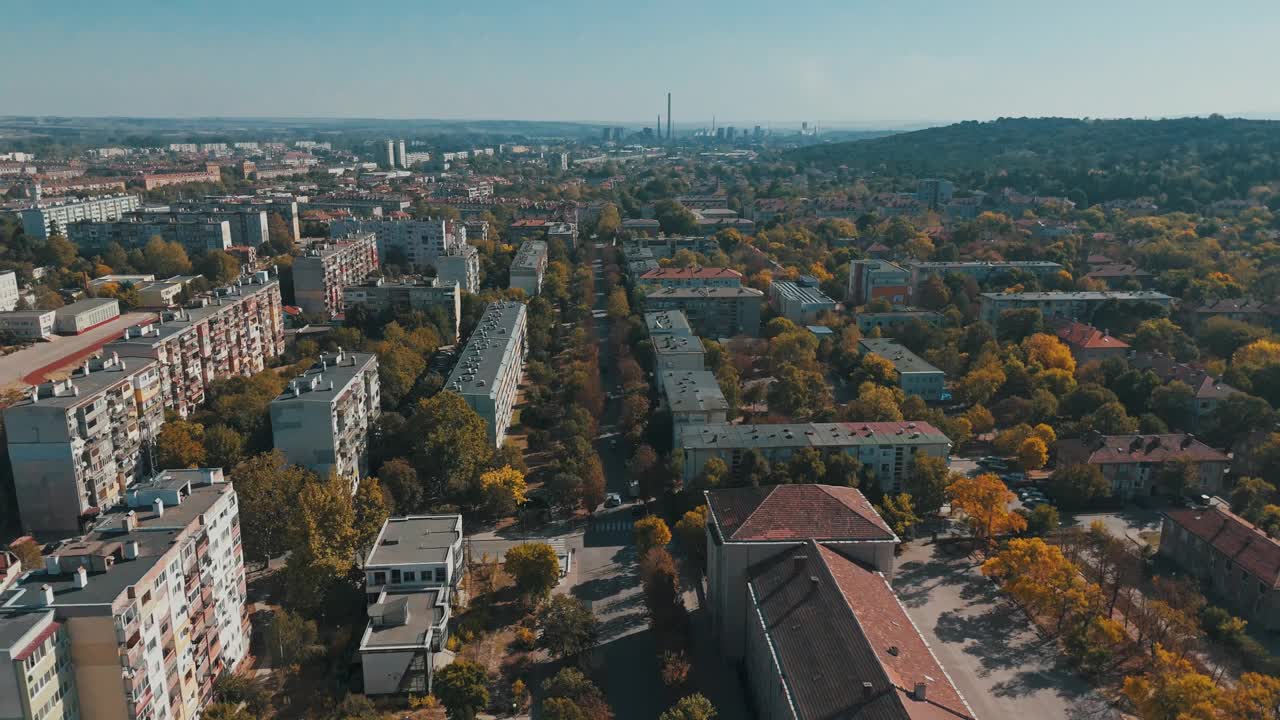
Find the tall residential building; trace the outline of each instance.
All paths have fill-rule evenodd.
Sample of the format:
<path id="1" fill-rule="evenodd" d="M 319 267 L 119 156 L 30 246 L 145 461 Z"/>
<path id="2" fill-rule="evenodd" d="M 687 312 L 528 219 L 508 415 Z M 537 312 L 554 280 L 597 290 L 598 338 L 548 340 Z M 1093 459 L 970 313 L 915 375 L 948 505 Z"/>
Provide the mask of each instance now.
<path id="1" fill-rule="evenodd" d="M 85 253 L 101 253 L 113 242 L 127 250 L 144 247 L 153 236 L 181 244 L 189 255 L 201 255 L 210 250 L 226 250 L 233 245 L 231 224 L 228 220 L 205 216 L 184 216 L 164 214 L 130 214 L 115 221 L 80 221 L 67 226 L 67 237 Z"/>
<path id="2" fill-rule="evenodd" d="M 679 310 L 684 312 L 690 324 L 698 335 L 715 338 L 742 335 L 757 336 L 760 331 L 760 319 L 763 293 L 753 288 L 738 287 L 734 288 L 666 288 L 656 289 L 646 294 L 645 307 L 647 311 Z"/>
<path id="3" fill-rule="evenodd" d="M 745 425 L 729 424 L 710 424 L 685 428 L 676 447 L 683 448 L 685 455 L 684 473 L 686 482 L 694 481 L 710 457 L 719 457 L 734 473 L 739 472 L 744 455 L 756 449 L 771 463 L 788 460 L 793 453 L 809 446 L 825 452 L 842 452 L 858 459 L 866 472 L 871 473 L 884 492 L 900 492 L 914 459 L 921 454 L 944 458 L 949 457 L 951 442 L 947 436 L 927 422 L 871 422 Z"/>
<path id="4" fill-rule="evenodd" d="M 954 195 L 954 184 L 948 180 L 932 178 L 926 178 L 918 181 L 916 195 L 916 200 L 933 210 L 937 210 L 951 201 Z"/>
<path id="5" fill-rule="evenodd" d="M 396 167 L 396 154 L 395 141 L 391 140 L 387 140 L 385 144 L 384 153 L 383 157 L 381 159 L 381 164 L 388 168 L 392 168 Z"/>
<path id="6" fill-rule="evenodd" d="M 12 270 L 0 272 L 0 312 L 10 312 L 15 310 L 19 302 L 19 293 L 16 272 Z"/>
<path id="7" fill-rule="evenodd" d="M 356 286 L 347 286 L 344 290 L 344 305 L 349 313 L 355 306 L 363 306 L 374 316 L 387 312 L 420 311 L 430 315 L 438 310 L 444 314 L 444 335 L 442 339 L 451 344 L 458 340 L 460 329 L 461 299 L 462 291 L 456 283 L 444 283 L 438 278 L 427 279 L 408 277 L 394 282 L 378 276 Z"/>
<path id="8" fill-rule="evenodd" d="M 855 305 L 865 305 L 873 300 L 882 298 L 895 305 L 905 304 L 910 296 L 911 286 L 911 272 L 885 260 L 870 259 L 851 261 L 846 299 Z"/>
<path id="9" fill-rule="evenodd" d="M 467 244 L 463 244 L 447 251 L 436 259 L 437 276 L 441 283 L 458 285 L 463 291 L 474 293 L 478 292 L 480 288 L 480 268 L 478 248 Z"/>
<path id="10" fill-rule="evenodd" d="M 501 448 L 510 422 L 526 353 L 526 307 L 523 303 L 498 301 L 489 304 L 458 359 L 443 389 L 458 393 L 486 422 L 490 442 Z"/>
<path id="11" fill-rule="evenodd" d="M 527 295 L 531 296 L 540 294 L 543 279 L 548 262 L 548 247 L 546 242 L 539 240 L 526 240 L 519 248 L 510 265 L 510 288 L 524 290 Z"/>
<path id="12" fill-rule="evenodd" d="M 175 208 L 191 211 L 254 212 L 265 211 L 270 219 L 270 215 L 277 215 L 282 219 L 292 238 L 295 242 L 301 239 L 299 210 L 297 201 L 291 196 L 271 196 L 207 196 L 199 201 L 188 201 L 176 204 Z"/>
<path id="13" fill-rule="evenodd" d="M 342 313 L 343 288 L 361 283 L 378 268 L 377 240 L 373 233 L 365 232 L 353 234 L 329 243 L 316 243 L 294 261 L 293 270 L 295 301 L 304 312 L 329 318 Z"/>
<path id="14" fill-rule="evenodd" d="M 263 370 L 267 362 L 284 351 L 283 309 L 278 281 L 265 271 L 243 277 L 233 285 L 218 289 L 179 309 L 162 312 L 156 322 L 127 328 L 122 338 L 107 345 L 104 350 L 122 357 L 147 359 L 157 361 L 164 405 L 184 418 L 204 403 L 206 391 L 213 381 L 236 376 L 248 376 Z"/>
<path id="15" fill-rule="evenodd" d="M 360 480 L 368 475 L 368 441 L 370 429 L 380 413 L 380 389 L 376 354 L 339 351 L 335 354 L 323 354 L 315 365 L 289 383 L 284 392 L 269 404 L 274 447 L 282 452 L 289 462 L 311 470 L 323 478 L 332 473 L 351 481 L 354 490 Z"/>
<path id="16" fill-rule="evenodd" d="M 1040 310 L 1044 319 L 1065 318 L 1073 320 L 1089 321 L 1091 315 L 1101 305 L 1110 301 L 1123 304 L 1146 303 L 1165 308 L 1172 307 L 1173 297 L 1154 291 L 1071 291 L 1057 292 L 981 293 L 980 298 L 980 318 L 996 328 L 1003 311 L 1032 308 Z"/>
<path id="17" fill-rule="evenodd" d="M 389 518 L 384 524 L 363 565 L 369 622 L 361 638 L 359 648 L 366 694 L 430 694 L 437 654 L 444 650 L 448 639 L 451 599 L 464 570 L 462 517 L 458 515 L 427 515 Z"/>
<path id="18" fill-rule="evenodd" d="M 3 411 L 21 523 L 25 531 L 44 537 L 66 537 L 81 532 L 84 522 L 115 503 L 148 466 L 146 452 L 164 420 L 159 369 L 154 362 L 113 357 L 88 360 L 66 380 L 49 382 L 30 389 L 28 396 Z"/>
<path id="19" fill-rule="evenodd" d="M 338 239 L 361 233 L 371 233 L 376 237 L 378 257 L 381 263 L 398 265 L 407 270 L 419 270 L 435 264 L 440 256 L 452 250 L 466 245 L 466 230 L 462 223 L 440 218 L 419 220 L 370 218 L 335 219 L 330 225 L 330 237 Z"/>
<path id="20" fill-rule="evenodd" d="M 18 720 L 69 720 L 80 717 L 69 636 L 65 627 L 55 620 L 55 612 L 47 610 L 32 612 L 15 612 L 0 610 L 0 717 Z"/>
<path id="21" fill-rule="evenodd" d="M 249 621 L 245 609 L 246 590 L 236 494 L 219 469 L 169 470 L 135 486 L 83 536 L 65 542 L 45 555 L 45 566 L 24 574 L 2 597 L 1 612 L 45 617 L 51 612 L 65 638 L 76 695 L 75 702 L 63 701 L 63 717 L 85 720 L 196 720 L 211 699 L 215 678 L 236 668 L 249 652 Z"/>
<path id="22" fill-rule="evenodd" d="M 232 246 L 248 246 L 256 249 L 269 240 L 269 223 L 268 210 L 261 208 L 223 208 L 203 203 L 176 203 L 170 206 L 170 213 L 180 221 L 227 221 L 229 227 Z"/>
<path id="23" fill-rule="evenodd" d="M 69 225 L 84 220 L 103 222 L 117 220 L 125 214 L 140 207 L 139 197 L 131 195 L 113 195 L 85 199 L 69 200 L 51 203 L 39 203 L 32 207 L 21 211 L 25 235 L 32 237 L 44 239 L 55 233 L 65 234 Z"/>
<path id="24" fill-rule="evenodd" d="M 401 168 L 407 169 L 409 166 L 406 149 L 406 141 L 402 139 L 396 143 L 396 164 Z"/>

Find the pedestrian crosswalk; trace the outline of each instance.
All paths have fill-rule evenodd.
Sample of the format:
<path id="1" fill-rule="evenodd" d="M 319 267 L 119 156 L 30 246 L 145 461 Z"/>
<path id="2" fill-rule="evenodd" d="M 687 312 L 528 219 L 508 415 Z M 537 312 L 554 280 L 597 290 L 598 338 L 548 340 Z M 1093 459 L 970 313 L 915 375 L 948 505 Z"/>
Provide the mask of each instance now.
<path id="1" fill-rule="evenodd" d="M 630 518 L 606 518 L 593 520 L 590 526 L 591 532 L 602 533 L 630 533 L 634 525 L 634 520 Z"/>

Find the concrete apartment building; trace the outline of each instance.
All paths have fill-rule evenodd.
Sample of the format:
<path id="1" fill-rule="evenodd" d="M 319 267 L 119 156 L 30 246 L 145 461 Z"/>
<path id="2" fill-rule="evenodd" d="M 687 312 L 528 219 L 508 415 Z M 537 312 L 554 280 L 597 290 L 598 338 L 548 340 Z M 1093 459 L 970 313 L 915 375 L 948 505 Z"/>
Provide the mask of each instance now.
<path id="1" fill-rule="evenodd" d="M 79 717 L 79 702 L 71 656 L 69 635 L 61 623 L 56 622 L 53 610 L 39 612 L 0 612 L 0 717 L 18 720 L 69 720 Z M 0 584 L 0 594 L 7 588 Z M 0 564 L 7 564 L 8 560 L 0 559 Z"/>
<path id="2" fill-rule="evenodd" d="M 167 242 L 180 243 L 188 254 L 195 256 L 213 250 L 226 250 L 233 245 L 231 223 L 227 220 L 204 216 L 185 216 L 149 213 L 137 214 L 132 213 L 114 221 L 97 221 L 85 220 L 70 224 L 67 228 L 67 237 L 85 253 L 101 253 L 113 242 L 128 250 L 144 247 L 153 237 L 160 237 Z"/>
<path id="3" fill-rule="evenodd" d="M 651 336 L 655 357 L 655 368 L 658 373 L 676 370 L 692 371 L 701 370 L 705 368 L 705 348 L 700 338 L 691 334 L 660 334 Z"/>
<path id="4" fill-rule="evenodd" d="M 1234 614 L 1248 621 L 1251 626 L 1272 632 L 1280 629 L 1280 544 L 1259 528 L 1231 512 L 1224 501 L 1214 498 L 1209 507 L 1166 510 L 1163 514 L 1159 551 L 1160 555 L 1208 585 L 1210 599 L 1225 606 Z"/>
<path id="5" fill-rule="evenodd" d="M 144 174 L 142 177 L 145 190 L 150 190 L 166 186 L 193 183 L 216 183 L 221 182 L 220 166 L 214 163 L 206 163 L 203 171 L 176 173 Z"/>
<path id="6" fill-rule="evenodd" d="M 486 422 L 489 439 L 496 447 L 501 447 L 511 420 L 512 412 L 523 368 L 526 349 L 527 310 L 524 303 L 499 301 L 489 304 L 459 357 L 443 388 L 459 394 Z"/>
<path id="7" fill-rule="evenodd" d="M 645 272 L 639 276 L 638 283 L 660 287 L 742 287 L 742 274 L 731 268 L 699 267 L 677 268 L 673 267 L 659 268 Z"/>
<path id="8" fill-rule="evenodd" d="M 406 270 L 419 270 L 436 265 L 438 258 L 450 250 L 467 244 L 465 226 L 459 222 L 440 218 L 433 218 L 424 220 L 351 218 L 334 220 L 330 225 L 330 237 L 336 239 L 371 232 L 376 238 L 379 261 L 384 264 L 388 263 L 406 265 Z"/>
<path id="9" fill-rule="evenodd" d="M 890 311 L 874 312 L 858 311 L 855 315 L 855 321 L 860 331 L 865 335 L 870 334 L 875 328 L 880 328 L 882 333 L 889 334 L 909 325 L 913 322 L 919 322 L 936 327 L 941 327 L 945 321 L 944 315 L 935 311 L 908 307 L 896 307 Z"/>
<path id="10" fill-rule="evenodd" d="M 758 336 L 760 332 L 760 321 L 761 307 L 764 295 L 761 291 L 747 287 L 733 288 L 667 288 L 655 289 L 646 295 L 645 307 L 647 311 L 682 311 L 697 334 L 706 337 L 729 337 L 739 335 Z"/>
<path id="11" fill-rule="evenodd" d="M 1231 461 L 1227 454 L 1203 443 L 1193 435 L 1181 433 L 1100 436 L 1095 434 L 1087 437 L 1064 439 L 1055 444 L 1059 465 L 1086 464 L 1096 466 L 1110 482 L 1113 495 L 1120 498 L 1154 496 L 1166 492 L 1156 480 L 1165 463 L 1176 460 L 1189 460 L 1195 465 L 1198 476 L 1198 494 L 1217 494 L 1227 491 L 1224 480 Z"/>
<path id="12" fill-rule="evenodd" d="M 322 354 L 316 364 L 289 383 L 284 392 L 269 404 L 274 449 L 281 451 L 289 462 L 307 468 L 324 479 L 332 473 L 350 481 L 354 492 L 360 480 L 368 476 L 368 444 L 370 431 L 380 413 L 380 391 L 377 356 L 371 353 L 359 353 L 339 350 L 336 354 Z"/>
<path id="13" fill-rule="evenodd" d="M 23 529 L 42 538 L 65 537 L 79 533 L 86 518 L 115 503 L 146 468 L 145 451 L 164 421 L 159 372 L 155 363 L 111 357 L 88 360 L 67 379 L 45 383 L 30 389 L 27 396 L 4 410 L 10 460 L 14 474 L 16 495 Z"/>
<path id="14" fill-rule="evenodd" d="M 895 305 L 901 305 L 908 302 L 912 288 L 911 272 L 886 260 L 852 260 L 850 267 L 846 300 L 855 305 L 865 305 L 873 300 L 882 298 Z"/>
<path id="15" fill-rule="evenodd" d="M 201 203 L 176 203 L 167 211 L 180 222 L 227 222 L 230 233 L 231 245 L 257 248 L 269 241 L 269 218 L 267 210 L 258 208 L 223 208 Z"/>
<path id="16" fill-rule="evenodd" d="M 20 296 L 17 279 L 16 272 L 12 270 L 0 272 L 0 312 L 10 312 L 16 309 L 19 302 Z"/>
<path id="17" fill-rule="evenodd" d="M 314 244 L 294 261 L 293 269 L 295 301 L 305 313 L 331 318 L 342 313 L 343 290 L 346 286 L 360 284 L 379 267 L 376 237 L 368 232 L 351 235 L 328 243 L 320 242 Z"/>
<path id="18" fill-rule="evenodd" d="M 116 220 L 131 211 L 136 210 L 140 207 L 139 197 L 132 195 L 113 195 L 80 200 L 78 199 L 47 203 L 38 203 L 32 207 L 21 211 L 24 233 L 28 236 L 45 240 L 52 234 L 65 234 L 71 224 L 81 221 L 107 222 Z"/>
<path id="19" fill-rule="evenodd" d="M 548 262 L 548 247 L 546 241 L 536 240 L 526 240 L 519 248 L 510 265 L 510 288 L 524 290 L 527 295 L 532 296 L 540 294 L 543 280 Z"/>
<path id="20" fill-rule="evenodd" d="M 1075 320 L 1087 321 L 1092 313 L 1102 304 L 1109 301 L 1120 303 L 1149 303 L 1168 309 L 1173 305 L 1173 297 L 1154 291 L 1075 291 L 1063 292 L 981 293 L 980 298 L 980 318 L 994 327 L 998 324 L 1000 312 L 1028 308 L 1039 309 L 1045 319 L 1060 317 Z"/>
<path id="21" fill-rule="evenodd" d="M 478 248 L 468 244 L 450 249 L 436 259 L 437 278 L 444 284 L 457 284 L 464 292 L 477 293 L 480 288 L 480 268 Z"/>
<path id="22" fill-rule="evenodd" d="M 357 306 L 364 306 L 373 316 L 388 312 L 419 311 L 430 314 L 438 310 L 443 312 L 448 330 L 443 338 L 448 345 L 458 340 L 460 329 L 461 301 L 462 291 L 456 283 L 444 284 L 438 277 L 429 279 L 408 277 L 393 281 L 376 276 L 359 285 L 345 287 L 343 292 L 344 306 L 349 310 Z"/>
<path id="23" fill-rule="evenodd" d="M 0 331 L 8 332 L 18 339 L 31 339 L 36 340 L 47 339 L 53 335 L 55 327 L 55 310 L 46 311 L 16 311 L 0 313 Z"/>
<path id="24" fill-rule="evenodd" d="M 425 515 L 389 518 L 384 524 L 363 565 L 369 621 L 360 641 L 359 652 L 366 695 L 431 694 L 436 655 L 444 650 L 448 639 L 452 595 L 464 570 L 462 519 L 460 515 Z"/>
<path id="25" fill-rule="evenodd" d="M 280 216 L 295 242 L 301 240 L 300 215 L 297 202 L 293 197 L 266 195 L 262 196 L 207 196 L 198 201 L 187 201 L 173 205 L 185 211 L 200 212 L 230 212 L 243 213 L 266 212 L 269 219 L 272 214 Z"/>
<path id="26" fill-rule="evenodd" d="M 673 310 L 671 311 L 656 311 L 646 312 L 644 315 L 649 335 L 653 337 L 660 335 L 690 335 L 694 334 L 687 317 L 682 311 Z"/>
<path id="27" fill-rule="evenodd" d="M 945 376 L 944 372 L 890 338 L 864 338 L 858 342 L 862 352 L 875 354 L 891 362 L 897 375 L 899 387 L 908 395 L 916 395 L 928 401 L 941 401 L 945 387 Z"/>
<path id="28" fill-rule="evenodd" d="M 774 281 L 769 288 L 769 296 L 770 304 L 778 314 L 798 324 L 812 323 L 819 315 L 836 309 L 836 302 L 821 291 L 816 280 L 810 278 L 797 281 Z"/>
<path id="29" fill-rule="evenodd" d="M 89 298 L 54 309 L 54 328 L 56 332 L 69 335 L 79 334 L 119 317 L 120 313 L 118 300 L 112 298 Z"/>
<path id="30" fill-rule="evenodd" d="M 126 358 L 153 360 L 158 364 L 164 406 L 184 418 L 204 403 L 206 391 L 213 381 L 236 376 L 248 376 L 265 369 L 267 361 L 281 354 L 285 345 L 282 304 L 278 280 L 265 271 L 243 277 L 234 284 L 215 291 L 178 310 L 161 312 L 156 322 L 127 328 L 120 339 L 106 345 L 104 351 Z"/>
<path id="31" fill-rule="evenodd" d="M 658 375 L 661 405 L 671 413 L 673 428 L 673 443 L 678 443 L 683 429 L 690 426 L 728 423 L 730 408 L 717 379 L 711 371 L 701 369 L 693 370 L 659 370 Z"/>
<path id="32" fill-rule="evenodd" d="M 169 470 L 133 487 L 120 505 L 105 513 L 87 534 L 65 542 L 45 555 L 45 566 L 26 573 L 1 597 L 0 613 L 52 616 L 64 636 L 77 698 L 72 704 L 63 699 L 63 717 L 90 720 L 196 720 L 211 700 L 214 680 L 225 671 L 234 670 L 249 651 L 249 623 L 244 604 L 246 593 L 236 494 L 219 469 Z"/>
<path id="33" fill-rule="evenodd" d="M 929 276 L 934 275 L 943 278 L 947 275 L 956 275 L 971 278 L 980 283 L 1003 276 L 1010 276 L 1017 272 L 1043 277 L 1056 274 L 1064 269 L 1060 264 L 1047 261 L 924 261 L 910 260 L 902 263 L 902 267 L 911 272 L 911 287 L 916 290 Z"/>
<path id="34" fill-rule="evenodd" d="M 758 450 L 768 462 L 786 461 L 799 449 L 810 447 L 829 452 L 842 452 L 856 457 L 868 472 L 872 473 L 884 492 L 900 492 L 907 472 L 918 455 L 923 454 L 944 458 L 949 457 L 951 442 L 947 436 L 927 422 L 895 422 L 808 423 L 743 425 L 721 424 L 688 427 L 682 432 L 677 446 L 685 451 L 684 482 L 693 482 L 711 457 L 719 457 L 734 474 L 739 473 L 743 456 L 751 450 Z"/>

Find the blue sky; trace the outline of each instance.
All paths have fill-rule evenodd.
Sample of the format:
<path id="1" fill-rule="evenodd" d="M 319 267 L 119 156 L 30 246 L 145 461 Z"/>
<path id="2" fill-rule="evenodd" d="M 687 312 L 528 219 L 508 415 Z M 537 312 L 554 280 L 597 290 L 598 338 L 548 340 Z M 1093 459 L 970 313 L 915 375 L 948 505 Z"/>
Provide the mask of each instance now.
<path id="1" fill-rule="evenodd" d="M 676 124 L 765 123 L 791 124 L 805 119 L 831 125 L 883 126 L 1026 115 L 1125 117 L 1209 114 L 1280 116 L 1280 96 L 1273 89 L 1280 72 L 1280 2 L 1149 0 L 908 2 L 707 0 L 488 2 L 279 0 L 11 2 L 0 11 L 6 31 L 0 44 L 0 114 L 175 116 L 283 116 L 528 119 L 651 122 L 673 92 Z"/>

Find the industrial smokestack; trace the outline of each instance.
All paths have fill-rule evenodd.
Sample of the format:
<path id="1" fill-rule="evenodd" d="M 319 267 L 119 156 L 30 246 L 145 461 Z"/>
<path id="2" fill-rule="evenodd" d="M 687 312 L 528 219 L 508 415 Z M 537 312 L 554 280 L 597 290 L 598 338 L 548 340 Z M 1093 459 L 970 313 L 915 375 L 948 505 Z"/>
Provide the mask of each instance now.
<path id="1" fill-rule="evenodd" d="M 671 141 L 672 137 L 671 102 L 671 93 L 668 91 L 667 99 L 668 103 L 667 124 L 667 139 Z"/>

